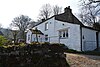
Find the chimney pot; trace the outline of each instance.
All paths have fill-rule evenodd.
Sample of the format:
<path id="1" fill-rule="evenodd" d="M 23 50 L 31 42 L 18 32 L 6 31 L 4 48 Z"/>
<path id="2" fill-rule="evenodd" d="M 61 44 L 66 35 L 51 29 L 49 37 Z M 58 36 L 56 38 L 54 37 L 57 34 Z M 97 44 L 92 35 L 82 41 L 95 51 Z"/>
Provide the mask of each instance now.
<path id="1" fill-rule="evenodd" d="M 70 9 L 70 6 L 67 7 Z"/>
<path id="2" fill-rule="evenodd" d="M 44 20 L 46 19 L 42 19 L 42 22 L 46 21 Z"/>

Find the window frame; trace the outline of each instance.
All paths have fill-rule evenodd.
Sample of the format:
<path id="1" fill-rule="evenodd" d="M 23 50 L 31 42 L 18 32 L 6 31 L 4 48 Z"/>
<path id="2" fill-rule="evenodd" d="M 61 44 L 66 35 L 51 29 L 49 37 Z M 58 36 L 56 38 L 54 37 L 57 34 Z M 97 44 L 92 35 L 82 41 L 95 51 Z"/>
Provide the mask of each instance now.
<path id="1" fill-rule="evenodd" d="M 62 29 L 64 30 L 59 30 L 59 37 L 60 39 L 64 39 L 68 38 L 69 34 L 68 36 L 68 29 Z"/>
<path id="2" fill-rule="evenodd" d="M 48 28 L 48 22 L 46 22 L 45 25 L 45 31 L 48 30 L 49 26 Z"/>
<path id="3" fill-rule="evenodd" d="M 45 41 L 48 41 L 48 35 L 46 33 L 45 37 Z"/>
<path id="4" fill-rule="evenodd" d="M 30 41 L 30 33 L 28 36 L 28 41 Z"/>

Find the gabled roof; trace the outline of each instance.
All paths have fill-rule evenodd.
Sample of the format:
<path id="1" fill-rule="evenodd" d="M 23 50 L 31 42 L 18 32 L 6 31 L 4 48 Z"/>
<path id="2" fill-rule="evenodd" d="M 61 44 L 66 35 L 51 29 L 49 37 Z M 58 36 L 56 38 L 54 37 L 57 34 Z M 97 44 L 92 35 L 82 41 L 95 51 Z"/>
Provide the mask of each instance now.
<path id="1" fill-rule="evenodd" d="M 36 28 L 37 29 L 30 29 L 33 35 L 34 34 L 39 34 L 44 35 L 41 31 Z"/>
<path id="2" fill-rule="evenodd" d="M 41 24 L 50 19 L 54 17 L 55 17 L 55 15 L 51 17 L 45 20 L 45 19 L 41 22 L 37 24 L 34 26 L 32 27 L 34 27 Z"/>
<path id="3" fill-rule="evenodd" d="M 72 10 L 72 8 L 71 10 L 69 5 L 68 8 L 67 6 L 64 10 L 64 13 L 58 15 L 54 18 L 57 20 L 69 23 L 78 24 L 82 26 L 84 25 L 73 15 Z"/>
<path id="4" fill-rule="evenodd" d="M 100 30 L 99 30 L 95 28 L 86 26 L 81 26 L 84 28 L 91 29 L 92 30 L 99 31 L 100 33 Z"/>
<path id="5" fill-rule="evenodd" d="M 69 15 L 65 13 L 61 13 L 63 14 L 60 14 L 56 16 L 55 17 L 56 20 L 62 21 L 67 23 L 71 23 L 76 24 L 83 26 L 83 24 L 72 14 Z"/>

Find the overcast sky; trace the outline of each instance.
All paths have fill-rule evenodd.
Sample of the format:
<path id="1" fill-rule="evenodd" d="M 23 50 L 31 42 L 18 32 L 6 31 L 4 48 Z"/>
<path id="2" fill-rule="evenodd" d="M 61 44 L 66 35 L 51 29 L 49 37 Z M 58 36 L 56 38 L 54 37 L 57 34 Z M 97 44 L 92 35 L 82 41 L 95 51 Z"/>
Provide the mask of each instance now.
<path id="1" fill-rule="evenodd" d="M 26 15 L 33 19 L 34 20 L 36 20 L 38 16 L 40 8 L 41 8 L 43 4 L 49 3 L 51 5 L 57 5 L 62 7 L 63 8 L 68 7 L 66 6 L 70 6 L 72 9 L 73 13 L 77 13 L 78 11 L 78 9 L 79 5 L 78 7 L 79 1 L 80 0 L 0 0 L 0 25 L 1 23 L 4 28 L 10 27 L 9 26 L 9 25 L 12 21 L 14 17 L 21 15 L 21 14 Z"/>

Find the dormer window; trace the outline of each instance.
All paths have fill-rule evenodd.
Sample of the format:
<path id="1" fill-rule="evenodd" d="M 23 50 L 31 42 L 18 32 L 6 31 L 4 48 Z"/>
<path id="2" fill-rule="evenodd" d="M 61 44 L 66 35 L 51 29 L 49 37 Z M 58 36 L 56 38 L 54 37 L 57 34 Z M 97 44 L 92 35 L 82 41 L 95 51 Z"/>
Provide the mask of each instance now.
<path id="1" fill-rule="evenodd" d="M 48 30 L 48 23 L 49 22 L 45 23 L 45 31 Z"/>

